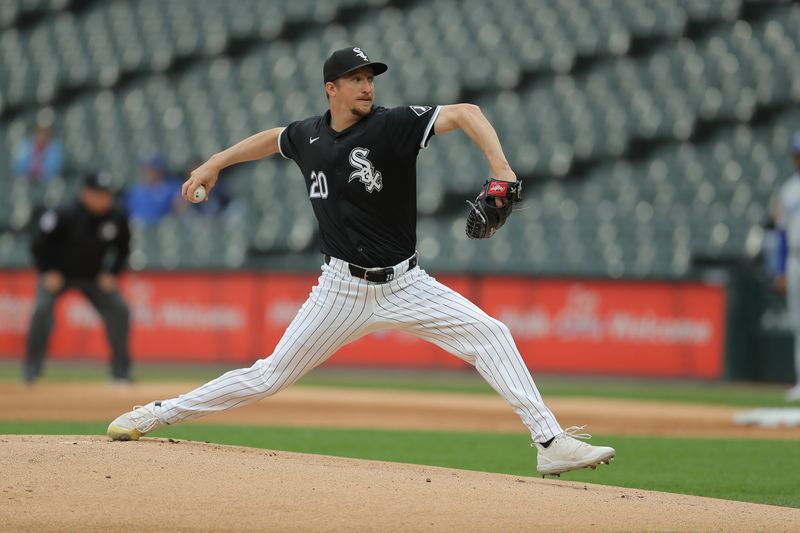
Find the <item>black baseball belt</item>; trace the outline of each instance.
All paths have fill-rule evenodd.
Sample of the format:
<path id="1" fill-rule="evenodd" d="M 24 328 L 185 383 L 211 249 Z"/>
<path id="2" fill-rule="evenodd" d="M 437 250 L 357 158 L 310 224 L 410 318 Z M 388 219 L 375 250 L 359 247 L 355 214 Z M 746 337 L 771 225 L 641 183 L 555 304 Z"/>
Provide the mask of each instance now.
<path id="1" fill-rule="evenodd" d="M 395 275 L 395 267 L 377 268 L 364 268 L 354 264 L 348 263 L 348 268 L 352 276 L 371 282 L 378 283 L 386 283 L 393 280 Z M 408 266 L 407 271 L 409 271 L 416 267 L 418 262 L 418 255 L 415 253 L 412 257 L 400 264 L 402 266 L 407 263 Z M 325 263 L 329 264 L 332 256 L 325 254 Z"/>

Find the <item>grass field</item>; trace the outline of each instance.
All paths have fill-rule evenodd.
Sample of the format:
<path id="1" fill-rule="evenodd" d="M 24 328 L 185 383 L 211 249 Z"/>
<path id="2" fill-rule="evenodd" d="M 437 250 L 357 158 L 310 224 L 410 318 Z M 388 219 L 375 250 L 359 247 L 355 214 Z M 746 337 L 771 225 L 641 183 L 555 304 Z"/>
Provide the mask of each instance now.
<path id="1" fill-rule="evenodd" d="M 592 442 L 607 443 L 617 448 L 619 459 L 609 467 L 564 474 L 563 479 L 706 496 L 800 508 L 800 445 L 799 441 L 781 440 L 641 437 L 596 434 Z M 200 425 L 188 424 L 159 430 L 156 436 L 310 453 L 431 465 L 527 476 L 535 475 L 535 450 L 531 449 L 526 436 L 518 434 L 268 427 Z M 538 376 L 537 382 L 545 396 L 588 396 L 705 403 L 755 407 L 784 405 L 781 386 L 587 377 Z M 449 392 L 494 393 L 473 373 L 418 373 L 403 371 L 323 371 L 312 372 L 298 386 L 387 388 Z M 0 434 L 104 434 L 108 420 L 95 423 L 48 422 L 0 422 Z M 226 368 L 152 365 L 139 365 L 136 376 L 143 381 L 202 381 L 218 376 Z M 47 380 L 101 380 L 106 378 L 105 365 L 54 363 L 47 368 Z M 18 380 L 18 363 L 1 362 L 0 381 Z"/>
<path id="2" fill-rule="evenodd" d="M 584 470 L 562 475 L 563 479 L 706 496 L 800 508 L 800 481 L 795 474 L 800 472 L 800 455 L 797 442 L 772 440 L 675 438 L 595 435 L 596 442 L 613 444 L 620 458 L 609 467 L 600 466 L 597 471 Z M 526 476 L 535 475 L 535 451 L 530 449 L 526 435 L 514 434 L 338 429 L 203 425 L 188 424 L 159 430 L 154 436 L 309 453 L 430 465 Z M 107 422 L 96 423 L 42 422 L 0 422 L 0 434 L 104 434 Z"/>

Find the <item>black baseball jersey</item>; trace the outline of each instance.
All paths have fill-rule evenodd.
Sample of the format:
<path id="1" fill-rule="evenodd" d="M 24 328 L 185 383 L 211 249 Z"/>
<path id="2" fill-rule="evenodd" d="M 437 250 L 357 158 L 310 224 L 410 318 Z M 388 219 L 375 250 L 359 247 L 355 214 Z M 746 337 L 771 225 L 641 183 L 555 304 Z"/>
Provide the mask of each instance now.
<path id="1" fill-rule="evenodd" d="M 31 249 L 36 266 L 39 271 L 57 270 L 68 278 L 94 279 L 102 269 L 117 274 L 125 267 L 129 254 L 130 239 L 131 235 L 125 211 L 116 206 L 105 215 L 98 216 L 87 211 L 79 201 L 75 200 L 54 210 L 45 211 L 39 219 L 37 228 L 31 244 Z"/>
<path id="2" fill-rule="evenodd" d="M 345 130 L 337 132 L 330 127 L 330 112 L 290 124 L 279 134 L 279 148 L 282 155 L 295 161 L 302 171 L 321 233 L 321 252 L 367 268 L 391 266 L 413 255 L 416 247 L 416 159 L 420 148 L 426 148 L 434 131 L 433 125 L 440 110 L 439 106 L 406 106 L 393 108 L 376 107 L 369 115 Z"/>

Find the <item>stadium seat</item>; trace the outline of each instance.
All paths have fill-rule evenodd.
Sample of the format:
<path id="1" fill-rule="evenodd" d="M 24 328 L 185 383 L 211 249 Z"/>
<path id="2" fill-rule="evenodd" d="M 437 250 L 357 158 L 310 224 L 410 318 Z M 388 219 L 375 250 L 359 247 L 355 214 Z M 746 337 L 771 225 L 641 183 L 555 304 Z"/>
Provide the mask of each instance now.
<path id="1" fill-rule="evenodd" d="M 753 249 L 775 190 L 791 171 L 785 153 L 790 134 L 800 126 L 797 104 L 800 99 L 800 5 L 774 1 L 752 10 L 744 0 L 563 0 L 511 0 L 500 4 L 479 0 L 432 0 L 400 4 L 383 0 L 288 0 L 227 2 L 223 0 L 157 0 L 94 2 L 76 10 L 68 0 L 8 0 L 0 14 L 0 164 L 9 169 L 14 149 L 44 104 L 54 106 L 69 162 L 66 176 L 42 191 L 17 182 L 0 204 L 0 257 L 13 259 L 36 204 L 55 205 L 69 196 L 83 171 L 106 167 L 128 184 L 135 179 L 142 154 L 163 150 L 176 173 L 193 158 L 207 156 L 265 127 L 283 124 L 325 110 L 320 72 L 325 55 L 334 48 L 356 42 L 391 66 L 377 85 L 378 102 L 384 105 L 452 103 L 466 99 L 480 105 L 497 130 L 517 175 L 526 178 L 525 202 L 508 225 L 489 242 L 467 242 L 463 229 L 464 200 L 472 198 L 489 170 L 479 150 L 461 133 L 433 139 L 431 150 L 421 151 L 418 164 L 419 248 L 431 270 L 482 270 L 646 277 L 682 276 L 689 270 L 691 254 L 730 255 Z M 131 263 L 137 268 L 235 268 L 249 265 L 253 255 L 312 254 L 317 228 L 296 170 L 290 162 L 276 160 L 237 167 L 230 172 L 238 207 L 213 238 L 191 247 L 179 236 L 208 228 L 205 223 L 172 218 L 153 228 L 136 228 Z M 285 194 L 276 194 L 276 183 L 291 185 Z"/>

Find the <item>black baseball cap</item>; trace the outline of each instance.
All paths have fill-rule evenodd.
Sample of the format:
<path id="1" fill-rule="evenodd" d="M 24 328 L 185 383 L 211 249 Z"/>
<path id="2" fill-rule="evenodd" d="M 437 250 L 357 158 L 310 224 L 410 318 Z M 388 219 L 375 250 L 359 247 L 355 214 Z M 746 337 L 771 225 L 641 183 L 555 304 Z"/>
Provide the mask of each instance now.
<path id="1" fill-rule="evenodd" d="M 360 47 L 348 47 L 334 51 L 324 63 L 323 72 L 325 82 L 331 82 L 340 77 L 348 73 L 366 66 L 372 66 L 374 75 L 382 74 L 388 70 L 388 66 L 384 63 L 371 61 L 365 52 Z"/>
<path id="2" fill-rule="evenodd" d="M 83 181 L 83 186 L 86 188 L 106 192 L 113 193 L 114 185 L 113 177 L 110 173 L 103 171 L 99 172 L 94 172 L 86 175 Z"/>

